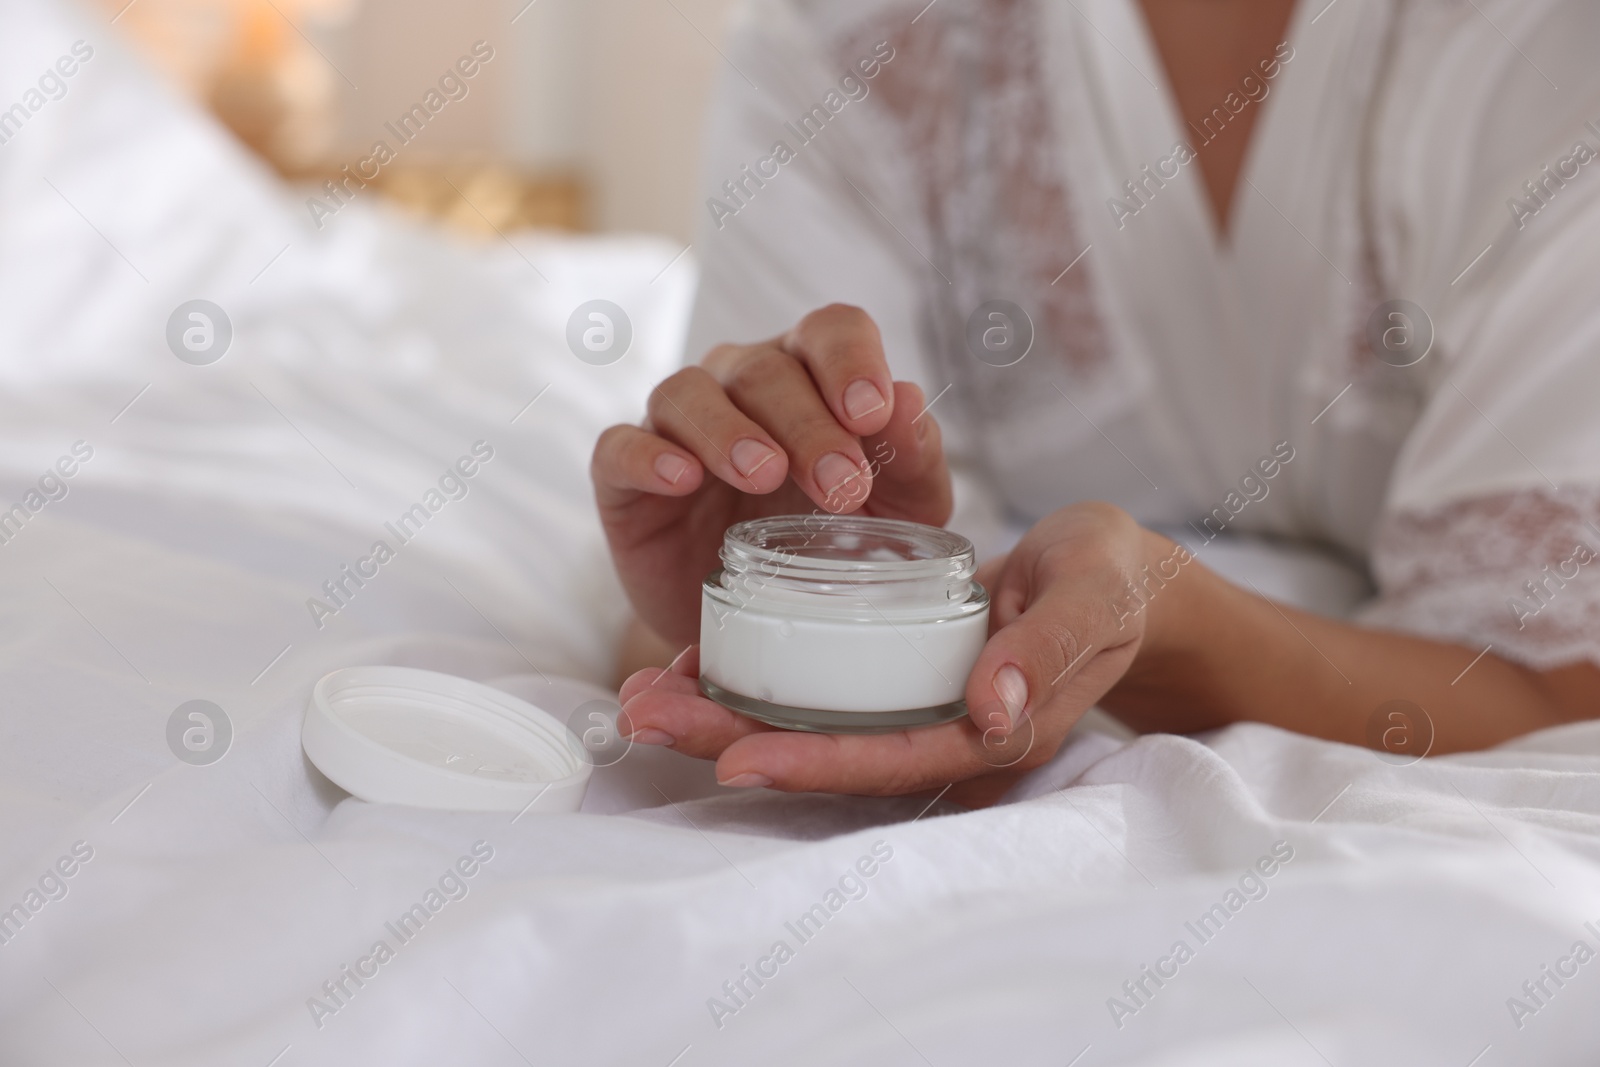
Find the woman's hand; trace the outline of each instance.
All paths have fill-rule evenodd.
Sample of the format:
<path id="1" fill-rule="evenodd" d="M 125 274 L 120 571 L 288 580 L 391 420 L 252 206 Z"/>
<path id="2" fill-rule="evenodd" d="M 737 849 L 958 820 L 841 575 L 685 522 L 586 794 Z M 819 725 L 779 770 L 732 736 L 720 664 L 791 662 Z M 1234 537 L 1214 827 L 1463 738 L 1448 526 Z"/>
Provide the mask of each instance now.
<path id="1" fill-rule="evenodd" d="M 969 805 L 991 802 L 1025 772 L 1045 762 L 1056 752 L 1071 726 L 1125 675 L 1140 650 L 1164 631 L 1164 619 L 1177 604 L 1181 571 L 1199 567 L 1186 550 L 1144 529 L 1118 508 L 1093 503 L 1062 508 L 1037 524 L 1007 557 L 989 562 L 978 576 L 991 594 L 990 637 L 966 682 L 967 719 L 939 726 L 880 735 L 830 735 L 777 730 L 730 711 L 701 696 L 697 690 L 698 654 L 692 650 L 667 670 L 641 670 L 622 686 L 619 729 L 643 743 L 663 744 L 690 755 L 717 760 L 717 775 L 722 784 L 858 794 L 900 794 L 966 782 L 950 796 Z"/>
<path id="2" fill-rule="evenodd" d="M 720 345 L 698 366 L 678 371 L 653 390 L 643 426 L 614 425 L 600 437 L 591 466 L 599 509 L 617 571 L 639 616 L 656 633 L 681 645 L 698 638 L 701 581 L 715 568 L 725 529 L 737 521 L 776 514 L 854 511 L 942 526 L 951 511 L 951 486 L 937 428 L 916 385 L 892 382 L 877 326 L 861 309 L 836 304 L 811 313 L 786 335 L 758 345 Z"/>

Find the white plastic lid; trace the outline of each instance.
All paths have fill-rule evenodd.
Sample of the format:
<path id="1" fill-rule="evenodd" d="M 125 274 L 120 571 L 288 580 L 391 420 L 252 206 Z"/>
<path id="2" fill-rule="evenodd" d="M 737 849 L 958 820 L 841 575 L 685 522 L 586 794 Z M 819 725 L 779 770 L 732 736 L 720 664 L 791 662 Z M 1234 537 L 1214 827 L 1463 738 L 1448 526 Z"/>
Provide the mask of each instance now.
<path id="1" fill-rule="evenodd" d="M 351 794 L 368 801 L 456 811 L 504 811 L 575 812 L 581 804 L 594 765 L 580 742 L 563 723 L 534 705 L 486 685 L 437 672 L 392 666 L 342 668 L 321 678 L 314 688 L 302 731 L 302 748 L 322 773 Z"/>

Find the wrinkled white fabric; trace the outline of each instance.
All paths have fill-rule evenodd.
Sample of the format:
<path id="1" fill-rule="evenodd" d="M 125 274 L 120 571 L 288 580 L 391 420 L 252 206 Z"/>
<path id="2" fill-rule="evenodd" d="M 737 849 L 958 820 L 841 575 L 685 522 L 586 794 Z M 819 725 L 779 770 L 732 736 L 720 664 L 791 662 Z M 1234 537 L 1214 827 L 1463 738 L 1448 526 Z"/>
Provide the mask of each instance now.
<path id="1" fill-rule="evenodd" d="M 625 608 L 594 512 L 586 466 L 598 431 L 640 409 L 649 388 L 677 359 L 694 271 L 666 241 L 518 236 L 516 246 L 470 244 L 410 223 L 361 198 L 317 231 L 299 193 L 283 188 L 217 127 L 134 63 L 99 19 L 56 4 L 7 3 L 0 67 L 43 70 L 78 39 L 95 45 L 63 96 L 32 117 L 0 150 L 0 507 L 20 503 L 79 441 L 91 454 L 0 542 L 0 578 L 7 586 L 0 653 L 17 706 L 7 722 L 11 754 L 57 785 L 27 801 L 71 807 L 99 801 L 141 773 L 127 734 L 152 726 L 129 711 L 215 694 L 250 700 L 361 659 L 360 648 L 450 646 L 474 675 L 540 670 L 608 682 Z M 568 315 L 590 298 L 612 299 L 630 312 L 634 337 L 626 355 L 606 367 L 581 362 L 566 346 Z M 208 367 L 181 363 L 166 346 L 167 316 L 194 296 L 220 304 L 235 327 L 231 349 Z M 343 575 L 382 539 L 395 554 L 359 587 Z M 477 441 L 493 452 L 470 478 L 439 484 Z M 3 820 L 0 835 L 32 833 L 29 820 Z M 426 522 L 396 526 L 419 503 Z"/>
<path id="2" fill-rule="evenodd" d="M 971 814 L 926 801 L 713 793 L 708 766 L 642 747 L 597 773 L 590 808 L 620 815 L 453 815 L 370 805 L 347 798 L 308 767 L 299 749 L 300 710 L 317 671 L 352 662 L 407 662 L 484 678 L 516 666 L 505 649 L 431 634 L 421 619 L 442 595 L 397 619 L 419 636 L 332 643 L 263 685 L 127 684 L 125 664 L 57 618 L 32 670 L 11 666 L 6 677 L 39 725 L 5 744 L 5 824 L 29 827 L 4 845 L 0 902 L 10 907 L 80 840 L 94 855 L 0 950 L 0 1060 L 39 1065 L 280 1063 L 671 1063 L 837 1063 L 1066 1063 L 1089 1047 L 1083 1062 L 1187 1064 L 1468 1061 L 1487 1047 L 1508 1062 L 1586 1064 L 1596 1042 L 1589 963 L 1529 1015 L 1507 1007 L 1522 986 L 1600 928 L 1600 731 L 1592 724 L 1548 732 L 1487 753 L 1393 767 L 1369 752 L 1248 725 L 1206 739 L 1082 737 L 1024 784 L 1013 803 Z M 128 607 L 98 614 L 109 633 L 135 618 L 177 646 L 247 643 L 263 623 L 224 606 L 294 598 L 246 572 L 65 523 L 44 559 L 98 557 Z M 240 733 L 225 759 L 207 768 L 178 765 L 163 746 L 167 709 L 199 689 L 232 711 Z M 404 944 L 388 929 L 481 840 L 494 855 Z M 1257 883 L 1204 943 L 1189 929 L 1276 847 L 1294 857 Z M 560 713 L 592 691 L 526 674 L 506 683 Z M 1194 956 L 1138 1002 L 1122 989 L 1182 942 Z M 359 986 L 341 976 L 383 940 L 395 953 Z M 157 587 L 187 577 L 200 596 L 162 601 L 135 574 Z M 94 767 L 102 800 L 66 804 Z M 874 874 L 842 883 L 878 847 Z M 825 910 L 800 936 L 789 927 L 818 905 Z M 757 988 L 742 969 L 777 969 Z M 793 956 L 763 966 L 782 941 Z"/>
<path id="3" fill-rule="evenodd" d="M 247 554 L 250 564 L 303 591 L 261 647 L 237 648 L 231 669 L 248 681 L 288 644 L 287 660 L 331 632 L 385 627 L 382 601 L 402 575 L 449 590 L 468 619 L 488 617 L 518 646 L 539 649 L 574 675 L 609 678 L 614 640 L 627 610 L 611 571 L 590 496 L 586 464 L 598 429 L 641 408 L 651 383 L 666 374 L 680 347 L 692 261 L 656 277 L 678 250 L 647 238 L 578 242 L 553 236 L 482 246 L 399 223 L 366 192 L 318 230 L 300 194 L 285 189 L 227 135 L 135 65 L 102 20 L 48 4 L 8 3 L 0 66 L 13 72 L 45 69 L 77 39 L 96 46 L 60 100 L 48 103 L 0 151 L 0 472 L 0 508 L 10 508 L 80 439 L 95 453 L 67 482 L 67 498 L 44 506 L 0 551 L 15 558 L 83 508 L 115 524 L 119 505 L 96 496 L 102 486 L 145 497 L 149 512 L 194 499 L 230 505 L 238 525 L 191 538 L 197 551 Z M 600 297 L 624 306 L 635 324 L 631 349 L 611 366 L 590 366 L 567 352 L 567 318 L 579 304 Z M 233 345 L 219 363 L 191 367 L 167 349 L 167 318 L 194 297 L 221 305 L 233 323 Z M 386 528 L 421 500 L 478 440 L 495 453 L 411 542 L 403 546 Z M 306 604 L 343 565 L 354 566 L 382 538 L 398 555 L 338 618 L 317 620 Z M 274 536 L 297 529 L 317 529 L 322 551 L 292 564 L 275 557 Z M 72 576 L 48 574 L 70 599 Z M 567 615 L 572 604 L 585 605 L 581 623 Z"/>

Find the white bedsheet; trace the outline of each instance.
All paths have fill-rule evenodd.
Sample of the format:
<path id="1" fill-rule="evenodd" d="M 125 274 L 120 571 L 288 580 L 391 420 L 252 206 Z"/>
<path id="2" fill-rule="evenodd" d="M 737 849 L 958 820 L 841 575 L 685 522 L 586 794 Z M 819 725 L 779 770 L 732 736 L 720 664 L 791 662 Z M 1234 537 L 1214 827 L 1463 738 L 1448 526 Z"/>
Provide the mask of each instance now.
<path id="1" fill-rule="evenodd" d="M 599 772 L 582 815 L 469 816 L 374 806 L 350 799 L 309 767 L 298 746 L 302 707 L 317 676 L 356 663 L 406 663 L 494 680 L 563 714 L 599 692 L 621 609 L 588 508 L 585 457 L 599 427 L 637 411 L 643 390 L 673 356 L 691 281 L 663 242 L 517 240 L 517 250 L 465 247 L 359 207 L 316 236 L 299 221 L 297 204 L 116 53 L 102 24 L 9 0 L 0 70 L 32 70 L 78 36 L 95 35 L 96 60 L 0 154 L 0 501 L 11 502 L 77 438 L 94 442 L 95 456 L 0 554 L 0 906 L 40 902 L 0 947 L 0 1065 L 629 1064 L 1586 1064 L 1600 1047 L 1600 962 L 1571 956 L 1576 941 L 1600 949 L 1600 724 L 1552 730 L 1491 752 L 1395 767 L 1368 752 L 1247 725 L 1206 738 L 1081 736 L 997 808 L 963 813 L 944 803 L 723 792 L 705 765 L 642 747 Z M 315 629 L 304 602 L 478 438 L 494 440 L 497 458 L 323 630 Z M 598 375 L 564 350 L 564 316 L 593 295 L 617 300 L 635 316 L 636 352 Z M 209 369 L 178 364 L 160 338 L 170 307 L 195 295 L 217 300 L 235 316 L 237 350 Z M 203 768 L 174 760 L 163 732 L 174 707 L 197 697 L 223 706 L 237 731 L 226 758 Z M 465 856 L 472 870 L 406 942 L 389 929 Z M 1277 847 L 1279 864 L 1231 912 L 1227 892 Z M 344 975 L 383 939 L 394 952 L 358 986 Z M 1229 918 L 1205 944 L 1188 927 L 1220 901 Z M 1130 995 L 1146 964 L 1173 975 Z M 1194 958 L 1162 964 L 1182 939 Z M 1576 970 L 1556 986 L 1542 966 Z"/>
<path id="2" fill-rule="evenodd" d="M 1596 965 L 1585 965 L 1517 1028 L 1506 1002 L 1599 927 L 1600 729 L 1573 727 L 1488 753 L 1394 768 L 1367 752 L 1249 726 L 1208 739 L 1083 737 L 1004 806 L 968 814 L 914 800 L 716 795 L 702 765 L 643 749 L 599 772 L 589 808 L 635 814 L 471 816 L 378 807 L 346 798 L 306 765 L 297 745 L 301 705 L 317 666 L 257 700 L 232 753 L 210 768 L 177 765 L 159 739 L 166 703 L 146 711 L 88 658 L 47 692 L 98 708 L 51 744 L 8 745 L 6 822 L 24 818 L 39 831 L 6 852 L 5 903 L 83 840 L 94 855 L 0 952 L 0 1063 L 64 1065 L 266 1063 L 545 1063 L 812 1063 L 1056 1064 L 1079 1063 L 1470 1063 L 1592 1063 Z M 72 814 L 27 808 L 109 733 L 123 749 L 104 756 L 106 799 Z M 329 662 L 416 661 L 483 677 L 488 659 L 432 640 L 333 649 Z M 481 840 L 494 854 L 407 944 L 390 927 Z M 1293 858 L 1256 883 L 1208 944 L 1190 928 L 1273 849 Z M 1181 941 L 1195 954 L 1141 1005 L 1122 990 Z M 336 1002 L 322 990 L 383 940 L 396 955 Z M 724 990 L 783 941 L 794 954 L 740 1004 Z M 591 694 L 524 676 L 516 687 L 560 713 Z M 826 896 L 876 848 L 876 871 Z M 820 930 L 794 926 L 814 905 L 832 905 Z M 156 620 L 182 635 L 183 617 Z"/>

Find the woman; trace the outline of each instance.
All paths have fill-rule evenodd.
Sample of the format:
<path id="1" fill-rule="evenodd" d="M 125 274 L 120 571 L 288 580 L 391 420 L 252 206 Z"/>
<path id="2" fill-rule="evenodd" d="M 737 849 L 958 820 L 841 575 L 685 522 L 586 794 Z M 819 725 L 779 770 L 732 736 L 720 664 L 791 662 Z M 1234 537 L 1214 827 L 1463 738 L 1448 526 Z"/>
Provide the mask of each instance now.
<path id="1" fill-rule="evenodd" d="M 939 524 L 950 519 L 952 471 L 965 524 L 988 508 L 1033 525 L 979 576 L 993 594 L 992 635 L 966 686 L 973 721 L 879 737 L 777 733 L 698 696 L 694 651 L 628 679 L 622 724 L 638 740 L 713 759 L 725 785 L 892 794 L 962 782 L 961 798 L 983 804 L 1054 753 L 1072 724 L 1097 703 L 1139 730 L 1194 731 L 1247 719 L 1356 744 L 1388 701 L 1411 701 L 1431 719 L 1433 753 L 1477 748 L 1600 710 L 1600 453 L 1593 403 L 1600 380 L 1600 324 L 1592 289 L 1600 253 L 1600 70 L 1590 61 L 1600 10 L 1585 2 L 1458 0 L 1126 0 L 845 3 L 841 0 L 759 0 L 745 9 L 726 54 L 730 69 L 711 124 L 702 283 L 690 344 L 705 360 L 660 383 L 643 427 L 613 427 L 596 448 L 593 478 L 615 561 L 642 622 L 679 649 L 696 638 L 698 585 L 731 521 L 825 506 Z M 1219 532 L 1320 544 L 1367 567 L 1378 594 L 1350 621 L 1294 609 L 1221 578 L 1200 561 Z M 1027 757 L 1000 773 L 974 738 L 1028 727 Z M 897 457 L 874 473 L 862 461 L 882 439 Z M 1155 528 L 1185 531 L 1185 550 Z"/>

